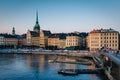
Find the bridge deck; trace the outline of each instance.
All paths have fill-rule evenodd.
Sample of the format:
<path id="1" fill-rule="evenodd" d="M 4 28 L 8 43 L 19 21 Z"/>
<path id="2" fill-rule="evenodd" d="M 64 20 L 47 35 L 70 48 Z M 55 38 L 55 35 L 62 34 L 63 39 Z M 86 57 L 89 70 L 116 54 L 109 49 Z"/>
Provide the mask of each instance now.
<path id="1" fill-rule="evenodd" d="M 120 65 L 120 53 L 116 55 L 115 53 L 103 53 L 103 55 L 107 56 L 114 62 L 119 65 Z"/>

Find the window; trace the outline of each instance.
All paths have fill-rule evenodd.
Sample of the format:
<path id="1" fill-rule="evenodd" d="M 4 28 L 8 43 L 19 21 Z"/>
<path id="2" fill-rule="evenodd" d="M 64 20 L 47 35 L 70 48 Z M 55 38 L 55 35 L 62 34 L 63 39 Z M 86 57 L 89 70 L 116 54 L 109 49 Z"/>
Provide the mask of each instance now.
<path id="1" fill-rule="evenodd" d="M 111 44 L 111 41 L 110 42 Z"/>
<path id="2" fill-rule="evenodd" d="M 114 46 L 114 44 L 111 45 Z"/>
<path id="3" fill-rule="evenodd" d="M 108 45 L 111 46 L 111 45 L 112 44 Z"/>

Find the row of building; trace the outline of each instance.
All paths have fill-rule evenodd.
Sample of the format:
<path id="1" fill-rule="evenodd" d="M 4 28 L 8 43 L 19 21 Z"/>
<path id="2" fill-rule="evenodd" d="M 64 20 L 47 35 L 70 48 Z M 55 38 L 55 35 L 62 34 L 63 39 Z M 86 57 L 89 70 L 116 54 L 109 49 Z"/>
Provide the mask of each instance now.
<path id="1" fill-rule="evenodd" d="M 4 48 L 9 47 L 13 48 L 22 47 L 38 47 L 46 49 L 79 49 L 77 50 L 83 49 L 96 50 L 104 48 L 110 48 L 108 49 L 118 50 L 119 48 L 119 32 L 114 30 L 110 28 L 111 29 L 106 29 L 92 30 L 91 32 L 87 33 L 81 33 L 77 32 L 69 33 L 52 33 L 48 30 L 41 30 L 40 27 L 38 20 L 38 13 L 36 13 L 36 23 L 33 29 L 33 31 L 28 30 L 26 34 L 20 35 L 16 35 L 15 32 L 15 28 L 13 28 L 12 33 L 13 34 L 0 34 L 0 46 L 1 48 L 6 47 Z"/>
<path id="2" fill-rule="evenodd" d="M 85 39 L 87 35 L 87 33 L 53 33 L 53 34 L 49 31 L 44 30 L 40 30 L 40 31 L 39 33 L 34 31 L 28 31 L 27 34 L 27 45 L 32 46 L 30 45 L 37 46 L 38 46 L 42 48 L 48 48 L 52 49 L 50 48 L 59 49 L 63 49 L 67 48 L 76 49 L 85 48 L 86 44 L 86 39 Z"/>

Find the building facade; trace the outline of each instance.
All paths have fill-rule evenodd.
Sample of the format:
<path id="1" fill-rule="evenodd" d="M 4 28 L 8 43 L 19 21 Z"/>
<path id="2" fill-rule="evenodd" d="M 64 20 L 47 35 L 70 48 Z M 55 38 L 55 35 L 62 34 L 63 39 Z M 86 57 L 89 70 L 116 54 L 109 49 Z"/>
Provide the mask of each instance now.
<path id="1" fill-rule="evenodd" d="M 101 29 L 99 30 L 92 30 L 89 34 L 87 38 L 88 49 L 89 48 L 91 50 L 96 50 L 104 48 L 110 48 L 108 49 L 118 50 L 119 48 L 119 32 L 112 29 Z"/>
<path id="2" fill-rule="evenodd" d="M 60 43 L 59 34 L 52 34 L 48 39 L 48 46 L 51 47 L 59 48 Z"/>
<path id="3" fill-rule="evenodd" d="M 81 44 L 81 38 L 79 37 L 80 36 L 74 33 L 69 33 L 66 37 L 66 47 L 76 47 L 80 48 Z"/>
<path id="4" fill-rule="evenodd" d="M 16 48 L 18 45 L 18 39 L 16 35 L 6 34 L 0 34 L 0 46 L 5 47 L 14 48 L 12 47 Z"/>
<path id="5" fill-rule="evenodd" d="M 42 48 L 46 48 L 44 47 L 48 46 L 48 38 L 51 34 L 51 32 L 46 30 L 40 30 L 40 47 Z"/>
<path id="6" fill-rule="evenodd" d="M 39 33 L 35 31 L 32 31 L 28 30 L 27 35 L 27 45 L 30 46 L 40 46 L 40 42 L 39 44 L 40 40 Z"/>

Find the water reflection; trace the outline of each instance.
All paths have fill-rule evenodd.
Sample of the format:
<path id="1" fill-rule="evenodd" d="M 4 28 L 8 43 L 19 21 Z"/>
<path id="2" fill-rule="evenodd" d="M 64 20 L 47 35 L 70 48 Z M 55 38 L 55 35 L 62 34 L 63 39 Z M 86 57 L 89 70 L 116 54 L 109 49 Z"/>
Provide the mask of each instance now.
<path id="1" fill-rule="evenodd" d="M 76 76 L 65 76 L 57 74 L 57 70 L 63 68 L 70 69 L 87 68 L 87 66 L 83 65 L 73 64 L 57 63 L 49 63 L 48 61 L 49 59 L 53 59 L 54 57 L 54 55 L 25 55 L 9 54 L 10 55 L 6 54 L 0 54 L 0 72 L 3 72 L 0 75 L 0 80 L 103 80 L 103 77 L 91 74 L 83 74 Z M 61 56 L 59 56 L 58 60 L 71 61 L 75 61 L 75 59 L 71 57 L 66 57 L 68 58 Z"/>

